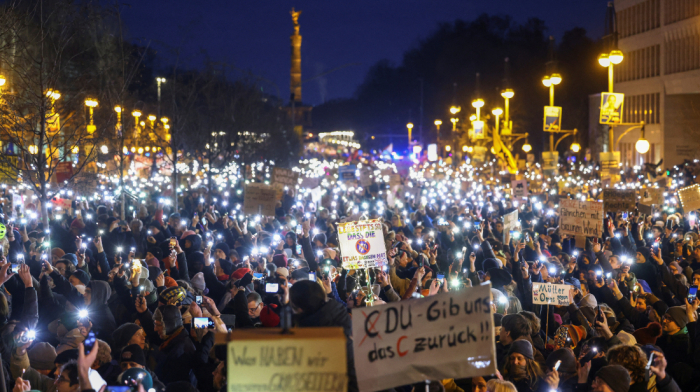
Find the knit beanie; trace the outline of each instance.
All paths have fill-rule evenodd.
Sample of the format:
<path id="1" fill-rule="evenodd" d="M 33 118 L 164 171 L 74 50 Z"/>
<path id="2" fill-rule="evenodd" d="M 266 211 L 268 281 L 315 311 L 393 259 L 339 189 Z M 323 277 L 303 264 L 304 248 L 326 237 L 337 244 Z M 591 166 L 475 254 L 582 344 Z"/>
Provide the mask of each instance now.
<path id="1" fill-rule="evenodd" d="M 494 258 L 488 258 L 483 261 L 483 263 L 482 270 L 486 272 L 487 271 L 493 268 L 502 268 L 502 265 L 500 261 Z"/>
<path id="2" fill-rule="evenodd" d="M 270 305 L 264 306 L 260 314 L 260 320 L 264 327 L 273 328 L 279 326 L 280 320 L 280 316 L 275 313 L 271 307 L 275 306 L 277 305 L 271 304 Z"/>
<path id="3" fill-rule="evenodd" d="M 646 344 L 656 345 L 656 341 L 662 334 L 662 326 L 657 322 L 650 322 L 646 327 L 642 328 L 636 329 L 633 334 L 637 342 L 641 345 L 648 345 Z"/>
<path id="4" fill-rule="evenodd" d="M 529 359 L 534 360 L 533 348 L 530 342 L 526 340 L 519 339 L 512 342 L 510 346 L 509 354 L 518 353 Z"/>
<path id="5" fill-rule="evenodd" d="M 187 257 L 188 266 L 202 265 L 205 264 L 204 255 L 201 251 L 195 251 L 190 253 Z"/>
<path id="6" fill-rule="evenodd" d="M 55 363 L 62 365 L 72 360 L 77 360 L 78 358 L 78 350 L 76 349 L 71 349 L 62 352 L 55 357 Z"/>
<path id="7" fill-rule="evenodd" d="M 163 323 L 165 332 L 166 335 L 170 335 L 183 325 L 182 316 L 179 309 L 175 306 L 171 305 L 166 305 L 161 308 L 162 318 Z"/>
<path id="8" fill-rule="evenodd" d="M 57 356 L 55 348 L 50 344 L 46 342 L 38 342 L 27 352 L 31 367 L 38 370 L 50 370 L 54 368 L 54 364 Z"/>
<path id="9" fill-rule="evenodd" d="M 284 253 L 280 254 L 278 254 L 273 256 L 272 261 L 272 263 L 278 267 L 278 268 L 287 267 L 288 264 L 287 255 Z"/>
<path id="10" fill-rule="evenodd" d="M 53 248 L 52 247 L 51 252 L 52 257 L 61 258 L 65 255 L 65 252 L 60 248 Z"/>
<path id="11" fill-rule="evenodd" d="M 191 280 L 191 284 L 193 288 L 203 291 L 205 290 L 206 286 L 203 273 L 201 272 L 196 273 Z"/>
<path id="12" fill-rule="evenodd" d="M 162 249 L 156 246 L 152 246 L 147 249 L 147 252 L 152 254 L 156 259 L 161 260 L 163 257 L 163 253 Z"/>
<path id="13" fill-rule="evenodd" d="M 77 257 L 75 254 L 71 253 L 65 253 L 61 258 L 69 261 L 75 266 L 77 266 L 78 262 Z"/>
<path id="14" fill-rule="evenodd" d="M 178 285 L 177 283 L 172 277 L 166 276 L 164 280 L 164 284 L 166 288 L 178 287 Z"/>
<path id="15" fill-rule="evenodd" d="M 570 348 L 562 348 L 553 352 L 547 357 L 546 362 L 546 366 L 553 369 L 557 362 L 561 361 L 558 371 L 566 373 L 577 373 L 577 362 L 573 352 Z"/>
<path id="16" fill-rule="evenodd" d="M 276 270 L 276 274 L 283 276 L 286 278 L 290 277 L 289 276 L 289 270 L 285 267 L 278 267 Z"/>
<path id="17" fill-rule="evenodd" d="M 155 266 L 150 266 L 148 267 L 149 275 L 149 279 L 153 282 L 155 283 L 156 279 L 161 275 L 163 274 L 162 270 L 159 267 Z"/>
<path id="18" fill-rule="evenodd" d="M 215 245 L 214 251 L 219 249 L 223 251 L 227 259 L 229 256 L 230 250 L 229 246 L 225 243 L 222 242 Z"/>
<path id="19" fill-rule="evenodd" d="M 120 358 L 120 362 L 133 362 L 145 367 L 147 367 L 145 353 L 138 344 L 132 344 L 125 347 L 121 352 Z"/>
<path id="20" fill-rule="evenodd" d="M 87 286 L 89 284 L 90 280 L 90 276 L 84 271 L 80 269 L 77 269 L 71 276 L 75 277 L 76 278 L 82 283 Z"/>
<path id="21" fill-rule="evenodd" d="M 608 365 L 601 368 L 596 374 L 596 376 L 606 383 L 614 392 L 628 392 L 631 384 L 631 379 L 629 373 L 626 368 L 620 365 Z"/>
<path id="22" fill-rule="evenodd" d="M 666 313 L 670 318 L 673 321 L 682 329 L 688 324 L 689 320 L 686 312 L 685 307 L 680 306 L 676 306 L 668 309 Z"/>
<path id="23" fill-rule="evenodd" d="M 586 339 L 587 333 L 585 329 L 580 326 L 568 324 L 566 327 L 568 330 L 568 334 L 570 339 L 573 344 L 572 349 L 578 346 L 579 342 Z"/>
<path id="24" fill-rule="evenodd" d="M 186 295 L 186 291 L 184 288 L 177 286 L 177 282 L 175 287 L 170 287 L 166 289 L 159 295 L 158 300 L 163 303 L 167 305 L 168 304 L 180 304 L 184 300 Z"/>
<path id="25" fill-rule="evenodd" d="M 231 276 L 232 279 L 237 280 L 242 279 L 247 273 L 251 271 L 249 268 L 239 268 L 232 273 Z"/>
<path id="26" fill-rule="evenodd" d="M 121 325 L 112 333 L 112 337 L 114 342 L 114 346 L 117 351 L 128 345 L 128 344 L 131 339 L 141 328 L 139 325 L 132 323 L 126 323 Z"/>

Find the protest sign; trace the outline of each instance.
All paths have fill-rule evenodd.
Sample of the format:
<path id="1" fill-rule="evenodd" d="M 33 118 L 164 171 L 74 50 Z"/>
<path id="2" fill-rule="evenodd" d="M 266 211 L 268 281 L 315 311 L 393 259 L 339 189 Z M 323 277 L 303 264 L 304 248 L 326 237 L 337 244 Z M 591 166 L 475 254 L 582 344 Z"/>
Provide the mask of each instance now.
<path id="1" fill-rule="evenodd" d="M 343 268 L 350 269 L 373 268 L 382 266 L 387 260 L 382 224 L 379 219 L 342 223 L 338 224 L 338 235 L 341 251 L 341 259 Z"/>
<path id="2" fill-rule="evenodd" d="M 506 233 L 516 228 L 518 224 L 518 211 L 516 208 L 515 210 L 507 214 L 503 214 L 503 224 L 504 228 L 503 231 L 504 241 Z"/>
<path id="3" fill-rule="evenodd" d="M 301 187 L 304 188 L 313 188 L 317 186 L 321 183 L 321 178 L 315 177 L 304 177 L 302 180 Z"/>
<path id="4" fill-rule="evenodd" d="M 603 218 L 603 203 L 592 201 L 583 201 L 563 199 L 560 202 L 559 212 L 560 216 L 560 230 L 562 234 L 579 236 L 583 235 L 585 236 L 600 237 L 602 234 Z"/>
<path id="5" fill-rule="evenodd" d="M 368 169 L 370 168 L 363 168 L 360 173 L 360 186 L 365 187 L 369 187 L 372 183 L 372 172 Z"/>
<path id="6" fill-rule="evenodd" d="M 297 185 L 298 181 L 298 173 L 290 169 L 282 168 L 278 167 L 274 167 L 272 173 L 272 184 L 280 184 L 288 187 L 293 189 Z"/>
<path id="7" fill-rule="evenodd" d="M 678 194 L 679 199 L 681 202 L 683 209 L 685 213 L 689 212 L 693 210 L 700 209 L 700 185 L 696 184 L 691 186 L 679 189 Z"/>
<path id="8" fill-rule="evenodd" d="M 528 195 L 528 189 L 527 180 L 513 180 L 515 181 L 511 181 L 512 196 L 516 197 L 527 197 Z"/>
<path id="9" fill-rule="evenodd" d="M 356 180 L 356 165 L 343 165 L 345 166 L 340 166 L 338 169 L 339 179 L 342 181 L 347 181 Z"/>
<path id="10" fill-rule="evenodd" d="M 275 207 L 278 199 L 277 196 L 277 191 L 271 186 L 259 183 L 251 183 L 245 185 L 244 202 L 243 212 L 246 214 L 261 214 L 265 216 L 274 216 L 275 212 Z"/>
<path id="11" fill-rule="evenodd" d="M 645 188 L 639 190 L 640 204 L 644 204 L 650 206 L 653 204 L 659 205 L 663 205 L 664 199 L 663 192 L 664 194 L 664 189 L 658 188 Z"/>
<path id="12" fill-rule="evenodd" d="M 533 304 L 567 306 L 572 303 L 571 288 L 572 286 L 563 284 L 541 283 L 533 283 L 532 291 L 533 295 Z"/>
<path id="13" fill-rule="evenodd" d="M 634 211 L 636 207 L 636 191 L 632 189 L 625 190 L 615 189 L 604 189 L 603 192 L 604 213 L 613 212 L 627 212 Z"/>
<path id="14" fill-rule="evenodd" d="M 361 391 L 376 391 L 427 380 L 438 380 L 452 378 L 466 378 L 496 373 L 495 338 L 492 313 L 490 305 L 491 299 L 490 285 L 481 285 L 415 300 L 394 302 L 380 306 L 354 309 L 352 314 L 355 363 L 358 382 Z"/>
<path id="15" fill-rule="evenodd" d="M 318 391 L 343 392 L 347 391 L 346 339 L 342 328 L 307 328 L 291 329 L 289 334 L 282 334 L 280 329 L 234 330 L 226 337 L 227 342 L 227 392 L 260 391 Z M 217 333 L 217 343 L 224 337 Z"/>
<path id="16" fill-rule="evenodd" d="M 649 215 L 651 215 L 653 212 L 652 206 L 643 204 L 640 203 L 638 206 L 638 210 L 640 214 Z"/>
<path id="17" fill-rule="evenodd" d="M 399 174 L 393 174 L 389 175 L 389 181 L 388 181 L 390 186 L 401 185 L 401 178 Z"/>

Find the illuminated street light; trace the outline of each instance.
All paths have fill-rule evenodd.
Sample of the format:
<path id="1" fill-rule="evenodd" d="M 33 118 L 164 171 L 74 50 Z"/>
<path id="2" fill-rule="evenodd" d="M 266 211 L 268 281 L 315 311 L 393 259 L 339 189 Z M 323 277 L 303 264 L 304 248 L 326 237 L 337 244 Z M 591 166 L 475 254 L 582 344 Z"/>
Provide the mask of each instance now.
<path id="1" fill-rule="evenodd" d="M 0 74 L 0 87 L 3 87 L 6 83 L 7 80 L 6 79 L 4 75 Z"/>
<path id="2" fill-rule="evenodd" d="M 462 145 L 462 151 L 466 153 L 468 150 L 468 146 L 464 145 L 463 147 Z"/>
<path id="3" fill-rule="evenodd" d="M 93 117 L 94 108 L 98 106 L 98 102 L 96 99 L 92 98 L 88 98 L 85 100 L 85 104 L 89 109 L 89 124 L 87 125 L 87 129 L 88 135 L 92 135 L 95 131 L 96 130 L 96 126 L 94 124 L 94 115 Z"/>
<path id="4" fill-rule="evenodd" d="M 479 121 L 480 119 L 480 111 L 481 107 L 483 107 L 485 103 L 482 99 L 479 98 L 472 101 L 472 105 L 476 110 L 476 121 Z"/>
<path id="5" fill-rule="evenodd" d="M 650 147 L 650 144 L 646 138 L 645 140 L 645 130 L 643 125 L 641 129 L 641 133 L 640 137 L 636 143 L 635 146 L 636 151 L 641 154 L 644 154 L 648 152 Z"/>
<path id="6" fill-rule="evenodd" d="M 571 144 L 570 148 L 574 153 L 578 153 L 580 151 L 581 147 L 579 143 L 575 142 Z"/>
<path id="7" fill-rule="evenodd" d="M 446 145 L 445 148 L 446 152 L 450 152 L 451 151 L 451 147 L 450 145 Z"/>
<path id="8" fill-rule="evenodd" d="M 104 154 L 108 154 L 108 147 L 106 145 L 102 145 L 100 149 L 101 153 Z"/>
<path id="9" fill-rule="evenodd" d="M 455 115 L 461 111 L 461 107 L 453 106 L 449 108 L 449 110 L 451 114 Z"/>
<path id="10" fill-rule="evenodd" d="M 458 118 L 451 118 L 450 121 L 452 122 L 453 126 L 453 127 L 452 131 L 454 132 L 456 131 L 456 127 L 457 123 L 459 120 Z"/>
<path id="11" fill-rule="evenodd" d="M 442 125 L 442 121 L 438 119 L 437 118 L 434 122 L 434 123 L 436 126 L 438 133 L 441 125 Z"/>
<path id="12" fill-rule="evenodd" d="M 412 130 L 414 126 L 414 124 L 410 122 L 406 124 L 406 126 L 408 130 L 408 138 L 409 148 L 412 140 Z"/>
<path id="13" fill-rule="evenodd" d="M 522 145 L 522 150 L 527 153 L 531 151 L 532 150 L 532 146 L 530 145 L 528 141 L 527 140 L 523 146 Z"/>

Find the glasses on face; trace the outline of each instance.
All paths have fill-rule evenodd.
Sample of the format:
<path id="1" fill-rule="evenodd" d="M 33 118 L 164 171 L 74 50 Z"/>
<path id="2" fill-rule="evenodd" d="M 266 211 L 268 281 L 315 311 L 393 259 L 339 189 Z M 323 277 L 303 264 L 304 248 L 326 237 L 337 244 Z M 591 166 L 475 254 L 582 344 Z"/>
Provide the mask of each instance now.
<path id="1" fill-rule="evenodd" d="M 250 306 L 248 309 L 249 313 L 255 312 L 259 307 L 261 305 L 259 304 L 255 306 L 251 308 Z"/>

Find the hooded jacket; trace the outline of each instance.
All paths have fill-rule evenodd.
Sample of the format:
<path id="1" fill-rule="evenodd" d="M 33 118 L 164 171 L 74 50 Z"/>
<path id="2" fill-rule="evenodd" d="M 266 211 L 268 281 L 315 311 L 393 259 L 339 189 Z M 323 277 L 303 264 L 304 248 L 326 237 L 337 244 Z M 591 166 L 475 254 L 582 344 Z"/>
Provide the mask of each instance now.
<path id="1" fill-rule="evenodd" d="M 108 301 L 111 295 L 111 288 L 107 282 L 95 280 L 90 282 L 88 286 L 91 288 L 91 300 L 88 309 L 89 318 L 93 325 L 93 329 L 97 337 L 111 344 L 112 340 L 112 334 L 116 328 L 116 323 L 113 315 L 108 305 Z"/>

